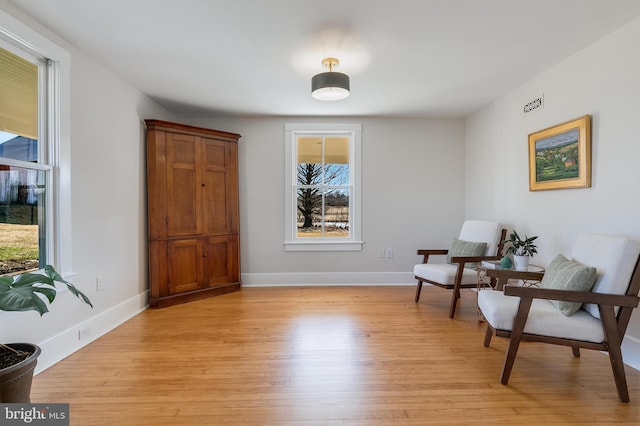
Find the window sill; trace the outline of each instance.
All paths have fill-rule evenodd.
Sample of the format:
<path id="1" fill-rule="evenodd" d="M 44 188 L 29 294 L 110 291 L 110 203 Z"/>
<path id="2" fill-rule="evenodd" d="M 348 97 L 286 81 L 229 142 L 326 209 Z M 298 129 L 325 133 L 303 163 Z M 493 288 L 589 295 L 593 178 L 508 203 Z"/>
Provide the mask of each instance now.
<path id="1" fill-rule="evenodd" d="M 315 241 L 311 242 L 301 241 L 286 241 L 284 244 L 285 251 L 311 252 L 326 251 L 361 251 L 363 243 L 362 241 L 347 241 L 343 242 L 333 241 Z"/>

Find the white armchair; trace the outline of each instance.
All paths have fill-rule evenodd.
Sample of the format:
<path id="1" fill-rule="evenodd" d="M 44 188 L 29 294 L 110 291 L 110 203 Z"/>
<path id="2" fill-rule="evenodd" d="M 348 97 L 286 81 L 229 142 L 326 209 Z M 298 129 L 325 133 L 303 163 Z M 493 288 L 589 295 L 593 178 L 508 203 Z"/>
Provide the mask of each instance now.
<path id="1" fill-rule="evenodd" d="M 619 399 L 628 403 L 629 398 L 621 349 L 621 344 L 633 310 L 639 304 L 640 278 L 640 242 L 620 237 L 589 235 L 583 235 L 578 238 L 573 251 L 573 262 L 566 261 L 559 256 L 549 266 L 539 288 L 529 287 L 505 286 L 504 291 L 483 290 L 478 293 L 478 305 L 487 323 L 487 330 L 483 346 L 488 347 L 493 335 L 510 338 L 500 382 L 507 385 L 521 340 L 571 346 L 575 357 L 580 357 L 580 348 L 590 349 L 608 352 Z M 590 284 L 586 278 L 581 284 L 575 279 L 575 275 L 589 276 L 589 267 L 596 267 Z M 585 288 L 593 285 L 591 292 Z"/>
<path id="2" fill-rule="evenodd" d="M 502 229 L 500 224 L 496 222 L 480 220 L 466 220 L 463 224 L 458 238 L 454 240 L 449 249 L 418 249 L 417 254 L 423 256 L 423 263 L 414 266 L 414 276 L 418 281 L 415 296 L 415 303 L 419 301 L 423 282 L 442 288 L 453 290 L 450 307 L 449 317 L 453 319 L 461 288 L 476 288 L 478 283 L 477 272 L 469 267 L 482 260 L 495 260 L 500 259 L 506 234 L 506 229 Z M 430 255 L 447 255 L 447 262 L 430 262 Z"/>

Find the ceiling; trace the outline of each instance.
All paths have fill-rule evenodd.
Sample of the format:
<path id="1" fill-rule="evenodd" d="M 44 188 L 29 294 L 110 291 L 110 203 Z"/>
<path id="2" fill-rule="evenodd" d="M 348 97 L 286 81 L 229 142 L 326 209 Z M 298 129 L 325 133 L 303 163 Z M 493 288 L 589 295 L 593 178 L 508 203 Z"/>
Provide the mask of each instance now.
<path id="1" fill-rule="evenodd" d="M 264 116 L 417 116 L 463 117 L 498 98 L 548 68 L 579 51 L 640 15 L 640 0 L 322 0 L 12 0 L 17 7 L 95 59 L 178 116 L 231 115 Z M 340 59 L 338 71 L 351 75 L 351 96 L 343 101 L 323 102 L 310 97 L 311 76 L 322 71 L 321 60 L 329 55 Z"/>

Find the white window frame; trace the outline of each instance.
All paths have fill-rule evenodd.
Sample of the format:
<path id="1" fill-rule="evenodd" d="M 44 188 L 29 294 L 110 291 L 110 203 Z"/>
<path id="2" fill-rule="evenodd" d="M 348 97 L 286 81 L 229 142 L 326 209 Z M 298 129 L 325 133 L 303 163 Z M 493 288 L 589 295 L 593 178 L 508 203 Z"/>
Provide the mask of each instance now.
<path id="1" fill-rule="evenodd" d="M 285 251 L 361 251 L 363 243 L 362 238 L 361 201 L 361 153 L 362 125 L 356 123 L 328 124 L 314 123 L 312 124 L 285 124 L 285 236 L 284 247 Z M 332 135 L 349 133 L 351 137 L 350 150 L 350 172 L 351 186 L 349 219 L 350 217 L 349 237 L 342 238 L 328 237 L 301 238 L 297 236 L 297 198 L 295 189 L 297 182 L 297 171 L 296 138 L 300 135 Z"/>
<path id="2" fill-rule="evenodd" d="M 29 60 L 29 57 L 47 58 L 46 91 L 39 100 L 39 139 L 46 141 L 44 149 L 39 149 L 39 166 L 48 171 L 46 194 L 46 263 L 53 265 L 64 278 L 73 275 L 72 261 L 71 214 L 70 139 L 70 53 L 2 10 L 0 10 L 0 43 L 3 48 Z M 22 162 L 17 161 L 13 165 L 20 166 Z"/>

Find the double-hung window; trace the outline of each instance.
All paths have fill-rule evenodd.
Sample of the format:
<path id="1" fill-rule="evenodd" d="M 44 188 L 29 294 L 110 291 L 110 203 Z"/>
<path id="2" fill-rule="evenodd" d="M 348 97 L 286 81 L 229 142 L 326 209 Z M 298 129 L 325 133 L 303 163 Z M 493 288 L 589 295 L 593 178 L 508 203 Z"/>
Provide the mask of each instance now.
<path id="1" fill-rule="evenodd" d="M 360 154 L 361 146 L 361 124 L 288 124 L 285 126 L 286 142 L 286 211 L 285 250 L 290 251 L 330 251 L 361 250 Z"/>
<path id="2" fill-rule="evenodd" d="M 68 115 L 68 53 L 0 10 L 0 274 L 17 273 L 40 268 L 47 264 L 53 264 L 64 274 L 70 272 L 71 258 L 68 173 L 68 143 L 61 149 L 60 139 L 68 137 L 68 122 L 62 119 L 61 114 Z M 58 166 L 63 160 L 67 166 L 63 169 Z M 67 183 L 63 185 L 57 184 L 62 178 Z"/>
<path id="3" fill-rule="evenodd" d="M 46 104 L 46 86 L 47 60 L 23 53 L 19 55 L 0 47 L 0 141 L 0 274 L 26 271 L 43 267 L 46 262 L 48 249 L 47 236 L 47 214 L 48 182 L 51 178 L 51 167 L 47 161 L 46 136 L 40 133 L 39 118 L 44 114 L 40 107 Z"/>

